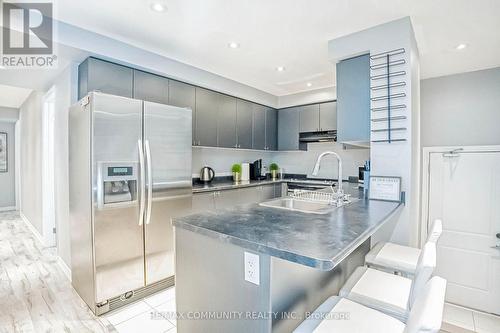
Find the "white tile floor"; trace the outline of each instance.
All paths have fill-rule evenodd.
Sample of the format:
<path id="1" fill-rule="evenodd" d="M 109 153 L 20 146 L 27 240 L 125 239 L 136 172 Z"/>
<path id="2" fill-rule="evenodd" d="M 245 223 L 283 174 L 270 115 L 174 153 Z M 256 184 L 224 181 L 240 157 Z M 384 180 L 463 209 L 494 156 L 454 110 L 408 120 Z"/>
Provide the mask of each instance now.
<path id="1" fill-rule="evenodd" d="M 442 329 L 447 332 L 452 333 L 468 333 L 472 332 L 477 333 L 500 333 L 500 317 L 498 316 L 476 311 L 451 304 L 447 303 L 445 306 L 443 318 L 443 324 Z"/>
<path id="2" fill-rule="evenodd" d="M 102 317 L 112 324 L 119 333 L 134 333 L 138 332 L 159 333 L 176 333 L 175 306 L 175 290 L 173 287 L 150 296 L 140 301 L 131 304 L 104 315 Z"/>

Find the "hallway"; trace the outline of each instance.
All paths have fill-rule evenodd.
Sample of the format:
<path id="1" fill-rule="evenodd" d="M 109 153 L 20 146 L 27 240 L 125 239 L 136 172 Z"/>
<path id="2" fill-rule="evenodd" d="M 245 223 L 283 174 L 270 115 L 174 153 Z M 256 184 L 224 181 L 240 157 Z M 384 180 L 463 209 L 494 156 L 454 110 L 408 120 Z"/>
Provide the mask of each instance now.
<path id="1" fill-rule="evenodd" d="M 111 332 L 115 331 L 112 325 L 104 318 L 98 319 L 94 316 L 72 288 L 70 283 L 57 264 L 57 258 L 54 248 L 45 248 L 40 245 L 26 226 L 17 212 L 0 212 L 0 332 Z"/>

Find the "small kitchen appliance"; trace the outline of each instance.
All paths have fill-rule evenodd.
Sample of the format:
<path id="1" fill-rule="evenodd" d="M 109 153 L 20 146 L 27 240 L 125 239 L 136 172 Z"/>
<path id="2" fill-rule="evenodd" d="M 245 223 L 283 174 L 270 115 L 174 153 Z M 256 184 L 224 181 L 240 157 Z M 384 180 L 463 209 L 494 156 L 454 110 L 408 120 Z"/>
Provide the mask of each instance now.
<path id="1" fill-rule="evenodd" d="M 200 172 L 200 181 L 207 183 L 211 182 L 214 178 L 215 177 L 215 173 L 213 169 L 207 166 L 206 166 L 202 168 Z"/>
<path id="2" fill-rule="evenodd" d="M 259 159 L 255 161 L 250 165 L 250 179 L 253 180 L 260 180 L 266 177 L 261 175 L 262 171 L 262 159 Z"/>

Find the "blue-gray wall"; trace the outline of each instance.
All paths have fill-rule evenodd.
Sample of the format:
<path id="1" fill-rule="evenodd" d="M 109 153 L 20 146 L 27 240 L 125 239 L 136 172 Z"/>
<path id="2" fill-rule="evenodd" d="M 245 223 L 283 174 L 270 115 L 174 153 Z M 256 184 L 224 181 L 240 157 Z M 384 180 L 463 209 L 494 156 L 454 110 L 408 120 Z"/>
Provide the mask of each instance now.
<path id="1" fill-rule="evenodd" d="M 421 147 L 432 146 L 479 145 L 500 145 L 500 67 L 496 68 L 435 78 L 423 80 L 421 82 Z"/>

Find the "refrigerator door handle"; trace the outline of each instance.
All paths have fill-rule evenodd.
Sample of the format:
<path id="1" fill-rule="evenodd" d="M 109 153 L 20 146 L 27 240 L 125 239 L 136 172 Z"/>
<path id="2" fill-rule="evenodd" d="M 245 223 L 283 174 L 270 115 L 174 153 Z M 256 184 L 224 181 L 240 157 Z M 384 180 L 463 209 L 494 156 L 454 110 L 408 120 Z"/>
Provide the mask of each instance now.
<path id="1" fill-rule="evenodd" d="M 139 220 L 138 222 L 139 226 L 142 226 L 144 217 L 145 203 L 145 167 L 144 154 L 142 140 L 139 139 L 138 142 L 139 155 L 140 173 L 140 185 L 138 188 L 140 189 L 139 198 Z"/>
<path id="2" fill-rule="evenodd" d="M 146 225 L 150 223 L 151 218 L 152 200 L 152 189 L 153 185 L 152 178 L 152 165 L 150 147 L 149 140 L 145 140 L 146 159 L 147 161 L 147 171 L 148 179 L 147 200 L 146 223 Z"/>

